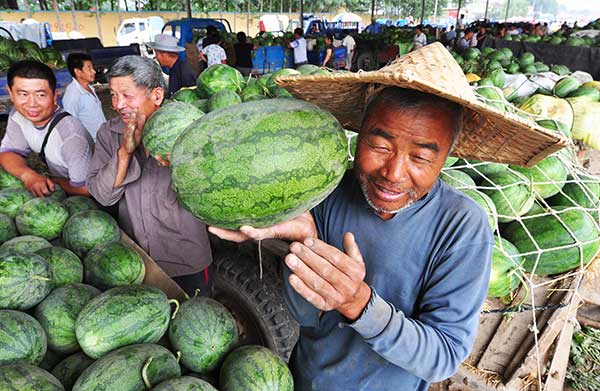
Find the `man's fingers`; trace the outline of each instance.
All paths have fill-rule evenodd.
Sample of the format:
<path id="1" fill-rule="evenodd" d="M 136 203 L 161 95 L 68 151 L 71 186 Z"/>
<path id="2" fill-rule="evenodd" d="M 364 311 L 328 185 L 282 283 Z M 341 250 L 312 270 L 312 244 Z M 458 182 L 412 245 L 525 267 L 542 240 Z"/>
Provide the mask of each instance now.
<path id="1" fill-rule="evenodd" d="M 240 231 L 250 238 L 254 240 L 261 240 L 275 238 L 276 234 L 275 230 L 271 227 L 263 228 L 256 228 L 249 226 L 241 226 Z"/>
<path id="2" fill-rule="evenodd" d="M 49 188 L 51 192 L 54 192 L 55 190 L 55 185 L 53 181 L 51 179 L 47 178 L 46 180 L 46 184 L 48 188 Z"/>
<path id="3" fill-rule="evenodd" d="M 208 226 L 208 231 L 222 239 L 237 242 L 241 242 L 245 241 L 249 239 L 246 235 L 238 231 L 229 230 L 212 226 Z"/>
<path id="4" fill-rule="evenodd" d="M 328 280 L 324 278 L 317 272 L 308 265 L 305 258 L 300 258 L 294 254 L 288 254 L 285 258 L 285 262 L 292 272 L 299 278 L 312 290 L 324 298 L 327 298 L 331 301 L 337 301 L 342 299 L 341 295 Z"/>
<path id="5" fill-rule="evenodd" d="M 303 245 L 319 256 L 326 259 L 338 269 L 352 279 L 356 278 L 357 276 L 362 279 L 361 275 L 364 268 L 362 262 L 353 262 L 347 258 L 351 257 L 335 247 L 328 244 L 318 239 L 308 238 L 304 240 Z"/>
<path id="6" fill-rule="evenodd" d="M 346 253 L 353 259 L 361 263 L 363 262 L 363 258 L 357 243 L 356 243 L 354 235 L 350 232 L 346 232 L 343 239 L 343 246 Z"/>
<path id="7" fill-rule="evenodd" d="M 308 286 L 296 275 L 293 274 L 289 276 L 288 280 L 293 289 L 315 307 L 319 309 L 324 311 L 328 311 L 332 309 L 327 304 L 326 300 Z"/>

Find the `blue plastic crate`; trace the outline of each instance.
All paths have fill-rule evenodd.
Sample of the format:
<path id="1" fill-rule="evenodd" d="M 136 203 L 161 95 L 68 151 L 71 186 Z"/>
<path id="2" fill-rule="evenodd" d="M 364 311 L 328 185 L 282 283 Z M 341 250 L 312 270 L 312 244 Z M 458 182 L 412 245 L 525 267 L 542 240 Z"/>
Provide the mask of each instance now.
<path id="1" fill-rule="evenodd" d="M 334 53 L 334 60 L 336 63 L 343 60 L 344 62 L 347 57 L 347 51 L 346 47 L 342 46 L 335 48 Z"/>
<path id="2" fill-rule="evenodd" d="M 267 48 L 261 47 L 256 48 L 258 49 L 253 50 L 251 54 L 252 62 L 253 69 L 263 69 L 266 61 L 266 57 L 265 50 Z"/>
<path id="3" fill-rule="evenodd" d="M 283 46 L 271 46 L 263 48 L 265 49 L 265 53 L 266 61 L 270 63 L 283 63 L 284 61 L 285 55 L 285 51 Z"/>

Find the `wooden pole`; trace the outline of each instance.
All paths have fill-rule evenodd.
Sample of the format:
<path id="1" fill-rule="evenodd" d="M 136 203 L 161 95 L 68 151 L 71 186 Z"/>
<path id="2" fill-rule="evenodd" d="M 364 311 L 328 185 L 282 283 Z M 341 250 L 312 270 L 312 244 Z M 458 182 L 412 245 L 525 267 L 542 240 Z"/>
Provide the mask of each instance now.
<path id="1" fill-rule="evenodd" d="M 246 0 L 247 7 L 246 22 L 246 31 L 247 35 L 250 35 L 250 1 L 248 0 Z"/>
<path id="2" fill-rule="evenodd" d="M 505 22 L 507 21 L 509 13 L 510 5 L 510 0 L 507 0 L 507 3 L 505 17 Z"/>
<path id="3" fill-rule="evenodd" d="M 375 10 L 375 0 L 372 0 L 371 7 L 371 20 L 372 22 L 375 18 L 374 14 Z"/>
<path id="4" fill-rule="evenodd" d="M 421 10 L 420 23 L 422 24 L 424 23 L 425 7 L 425 0 L 421 0 Z"/>
<path id="5" fill-rule="evenodd" d="M 59 30 L 64 32 L 64 28 L 62 24 L 56 1 L 57 0 L 52 0 L 52 5 L 54 12 L 55 10 L 56 19 L 58 24 Z"/>
<path id="6" fill-rule="evenodd" d="M 75 5 L 73 0 L 70 0 L 70 5 L 73 23 L 73 29 L 74 31 L 78 31 L 78 27 L 75 9 Z"/>
<path id="7" fill-rule="evenodd" d="M 117 0 L 117 11 L 118 15 L 119 27 L 122 23 L 122 10 L 120 6 L 120 2 L 121 1 Z"/>
<path id="8" fill-rule="evenodd" d="M 103 40 L 103 38 L 101 26 L 100 12 L 99 8 L 99 4 L 98 0 L 95 0 L 96 16 L 97 29 L 98 33 L 98 38 L 99 36 L 101 43 Z"/>
<path id="9" fill-rule="evenodd" d="M 300 24 L 300 28 L 304 31 L 303 21 L 304 5 L 304 4 L 303 0 L 300 0 L 300 18 L 299 20 Z"/>
<path id="10" fill-rule="evenodd" d="M 460 0 L 458 1 L 457 18 L 455 28 L 458 29 L 459 25 L 460 16 L 460 12 L 462 4 L 462 0 Z"/>
<path id="11" fill-rule="evenodd" d="M 191 4 L 190 0 L 186 0 L 185 5 L 186 6 L 187 18 L 192 18 L 192 15 Z"/>
<path id="12" fill-rule="evenodd" d="M 486 0 L 486 4 L 484 16 L 484 19 L 487 19 L 488 11 L 489 4 L 489 0 Z"/>

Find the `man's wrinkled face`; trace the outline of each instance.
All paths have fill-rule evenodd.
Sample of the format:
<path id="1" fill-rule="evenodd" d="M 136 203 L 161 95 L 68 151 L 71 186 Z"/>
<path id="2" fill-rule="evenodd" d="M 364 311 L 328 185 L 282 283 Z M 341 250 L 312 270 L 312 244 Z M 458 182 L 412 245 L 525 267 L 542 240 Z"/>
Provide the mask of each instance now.
<path id="1" fill-rule="evenodd" d="M 16 77 L 13 80 L 13 86 L 7 88 L 12 101 L 15 108 L 19 113 L 32 122 L 34 126 L 40 127 L 46 125 L 53 115 L 57 108 L 57 95 L 50 87 L 48 80 L 42 79 L 31 79 Z"/>
<path id="2" fill-rule="evenodd" d="M 370 115 L 366 118 L 359 134 L 355 167 L 360 184 L 366 199 L 378 216 L 386 220 L 391 218 L 399 211 L 421 198 L 431 190 L 443 166 L 452 143 L 453 116 L 448 110 L 429 106 L 405 110 L 391 109 L 383 105 L 378 105 L 372 109 Z"/>
<path id="3" fill-rule="evenodd" d="M 110 79 L 109 84 L 113 109 L 118 112 L 123 121 L 127 122 L 132 115 L 137 111 L 145 114 L 145 118 L 149 118 L 151 114 L 159 108 L 165 92 L 160 88 L 156 88 L 151 91 L 145 88 L 139 87 L 134 83 L 132 76 L 123 76 L 121 77 L 114 77 Z"/>
<path id="4" fill-rule="evenodd" d="M 92 61 L 86 60 L 85 60 L 81 69 L 75 69 L 75 73 L 78 79 L 85 82 L 89 84 L 93 83 L 95 80 L 96 71 L 93 67 Z"/>

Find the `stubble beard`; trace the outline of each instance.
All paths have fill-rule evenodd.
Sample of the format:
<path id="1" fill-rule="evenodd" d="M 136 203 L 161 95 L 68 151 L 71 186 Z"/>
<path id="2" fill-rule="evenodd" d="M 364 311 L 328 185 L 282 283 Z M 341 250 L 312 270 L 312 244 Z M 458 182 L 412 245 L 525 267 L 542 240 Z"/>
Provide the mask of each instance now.
<path id="1" fill-rule="evenodd" d="M 366 201 L 372 209 L 379 213 L 394 214 L 398 213 L 412 205 L 417 199 L 417 194 L 414 189 L 410 189 L 406 191 L 409 196 L 409 198 L 405 205 L 399 208 L 394 210 L 378 206 L 374 202 L 369 195 L 368 190 L 368 183 L 371 182 L 368 175 L 363 173 L 359 173 L 359 180 L 360 186 Z"/>

